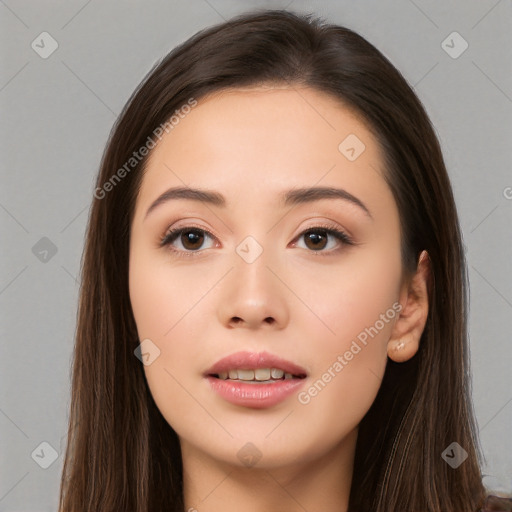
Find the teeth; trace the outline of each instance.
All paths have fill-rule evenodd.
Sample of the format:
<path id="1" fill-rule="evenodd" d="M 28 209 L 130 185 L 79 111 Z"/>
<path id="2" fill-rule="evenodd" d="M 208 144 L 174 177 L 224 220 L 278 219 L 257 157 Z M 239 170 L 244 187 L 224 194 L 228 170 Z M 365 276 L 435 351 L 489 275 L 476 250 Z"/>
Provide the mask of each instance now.
<path id="1" fill-rule="evenodd" d="M 237 370 L 238 375 L 238 379 L 247 381 L 254 380 L 255 373 L 254 370 Z"/>
<path id="2" fill-rule="evenodd" d="M 268 381 L 272 379 L 280 380 L 285 379 L 292 379 L 293 375 L 290 373 L 285 373 L 283 370 L 275 368 L 261 368 L 253 370 L 238 369 L 221 372 L 218 374 L 218 378 L 222 380 L 227 380 L 228 378 L 232 380 L 257 381 Z"/>
<path id="3" fill-rule="evenodd" d="M 284 373 L 284 371 L 279 369 L 272 368 L 271 371 L 271 377 L 274 379 L 280 379 L 283 377 Z"/>
<path id="4" fill-rule="evenodd" d="M 254 372 L 255 379 L 259 381 L 268 380 L 270 379 L 271 373 L 271 369 L 265 368 L 267 369 L 256 369 Z"/>

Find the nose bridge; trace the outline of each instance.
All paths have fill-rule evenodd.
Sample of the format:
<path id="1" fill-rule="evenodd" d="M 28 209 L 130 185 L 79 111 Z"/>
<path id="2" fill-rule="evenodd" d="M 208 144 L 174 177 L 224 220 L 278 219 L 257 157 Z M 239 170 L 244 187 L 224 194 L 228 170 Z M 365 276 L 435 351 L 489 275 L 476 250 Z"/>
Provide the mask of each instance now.
<path id="1" fill-rule="evenodd" d="M 224 288 L 218 310 L 221 322 L 227 326 L 242 325 L 253 328 L 263 325 L 272 325 L 279 328 L 284 327 L 288 321 L 289 314 L 286 294 L 282 285 L 275 275 L 280 266 L 271 248 L 266 248 L 252 236 L 247 236 L 236 247 L 233 257 L 233 269 Z"/>

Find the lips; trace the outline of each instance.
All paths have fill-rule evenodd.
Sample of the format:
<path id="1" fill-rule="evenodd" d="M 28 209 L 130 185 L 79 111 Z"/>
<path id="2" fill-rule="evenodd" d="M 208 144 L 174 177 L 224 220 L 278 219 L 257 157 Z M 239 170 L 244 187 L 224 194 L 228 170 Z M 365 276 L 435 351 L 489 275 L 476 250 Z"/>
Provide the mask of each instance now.
<path id="1" fill-rule="evenodd" d="M 224 400 L 234 405 L 248 408 L 259 409 L 273 407 L 285 401 L 300 390 L 306 384 L 307 371 L 299 365 L 266 352 L 239 352 L 230 355 L 218 361 L 204 373 L 205 379 L 213 391 Z"/>
<path id="2" fill-rule="evenodd" d="M 251 382 L 268 381 L 269 379 L 276 380 L 296 378 L 305 378 L 308 372 L 302 367 L 292 362 L 266 352 L 257 353 L 245 351 L 235 353 L 221 359 L 205 372 L 204 376 L 216 377 L 223 380 L 230 379 L 241 380 Z"/>

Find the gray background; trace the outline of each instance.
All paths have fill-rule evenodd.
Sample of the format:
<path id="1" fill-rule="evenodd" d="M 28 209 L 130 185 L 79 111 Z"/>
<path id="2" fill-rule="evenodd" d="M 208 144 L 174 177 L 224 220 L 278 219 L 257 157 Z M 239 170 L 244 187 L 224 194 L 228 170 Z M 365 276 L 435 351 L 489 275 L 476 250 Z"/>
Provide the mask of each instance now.
<path id="1" fill-rule="evenodd" d="M 109 130 L 128 97 L 156 60 L 200 29 L 253 7 L 271 7 L 313 12 L 358 31 L 390 58 L 413 86 L 429 112 L 441 140 L 459 210 L 468 260 L 471 288 L 470 330 L 474 401 L 486 462 L 484 482 L 492 489 L 512 491 L 512 378 L 511 374 L 512 258 L 512 174 L 510 170 L 512 101 L 511 0 L 458 1 L 449 3 L 420 0 L 338 2 L 201 0 L 181 1 L 43 1 L 0 0 L 2 67 L 0 75 L 2 187 L 0 193 L 0 220 L 2 244 L 0 279 L 1 349 L 0 430 L 1 434 L 0 511 L 56 510 L 69 403 L 69 377 L 78 287 L 76 282 L 94 180 Z M 45 60 L 30 45 L 45 30 L 58 42 L 58 49 Z M 470 45 L 458 58 L 451 57 L 441 45 L 454 30 Z M 55 449 L 57 458 L 46 470 L 38 464 L 50 462 L 51 450 L 41 442 L 47 442 Z M 461 49 L 461 40 L 448 40 L 452 53 Z M 56 254 L 41 252 L 49 246 L 45 236 L 58 248 Z"/>

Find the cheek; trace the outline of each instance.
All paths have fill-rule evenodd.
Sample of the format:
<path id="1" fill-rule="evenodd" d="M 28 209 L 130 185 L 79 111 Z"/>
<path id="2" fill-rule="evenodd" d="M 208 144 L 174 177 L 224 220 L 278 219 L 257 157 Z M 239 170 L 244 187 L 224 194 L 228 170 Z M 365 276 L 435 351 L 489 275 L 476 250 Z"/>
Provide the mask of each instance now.
<path id="1" fill-rule="evenodd" d="M 130 256 L 129 288 L 130 292 L 130 300 L 140 339 L 145 338 L 164 340 L 171 338 L 174 332 L 187 318 L 201 300 L 204 295 L 215 283 L 213 277 L 199 272 L 172 264 L 164 257 L 156 257 L 142 250 L 134 249 Z"/>
<path id="2" fill-rule="evenodd" d="M 374 327 L 379 331 L 371 338 L 382 345 L 387 341 L 397 317 L 397 301 L 399 297 L 401 277 L 401 264 L 399 250 L 394 250 L 384 257 L 385 250 L 377 251 L 355 251 L 346 257 L 346 261 L 338 266 L 315 271 L 314 287 L 309 286 L 308 300 L 317 316 L 318 322 L 314 322 L 317 329 L 322 327 L 323 353 L 332 355 L 347 346 L 353 340 L 359 338 L 363 343 L 368 329 Z M 301 280 L 301 287 L 298 293 L 307 294 L 309 280 Z"/>
<path id="3" fill-rule="evenodd" d="M 190 426 L 204 413 L 192 398 L 189 390 L 193 389 L 189 382 L 196 382 L 200 372 L 197 363 L 202 358 L 201 347 L 197 340 L 204 339 L 204 326 L 197 322 L 197 315 L 201 310 L 201 298 L 212 285 L 208 278 L 192 276 L 184 272 L 170 270 L 169 265 L 149 261 L 133 256 L 130 274 L 130 294 L 133 312 L 140 340 L 149 339 L 157 348 L 158 357 L 150 364 L 143 367 L 146 379 L 153 399 L 166 420 L 179 435 L 183 435 L 190 430 Z"/>
<path id="4" fill-rule="evenodd" d="M 153 398 L 170 423 L 175 416 L 182 418 L 187 417 L 186 412 L 191 410 L 190 396 L 185 390 L 188 381 L 197 377 L 204 368 L 198 368 L 198 361 L 204 360 L 204 348 L 198 341 L 205 339 L 204 306 L 208 303 L 203 299 L 218 279 L 218 271 L 206 276 L 204 272 L 187 271 L 184 267 L 171 266 L 164 258 L 157 258 L 135 247 L 130 254 L 129 288 L 132 309 L 140 341 L 148 339 L 154 344 L 157 356 L 152 363 L 143 367 Z M 211 324 L 211 311 L 209 319 Z"/>
<path id="5" fill-rule="evenodd" d="M 357 424 L 372 404 L 380 386 L 387 362 L 387 343 L 400 312 L 399 297 L 401 266 L 399 251 L 390 252 L 387 257 L 382 257 L 382 252 L 378 251 L 371 253 L 362 251 L 344 265 L 340 265 L 336 273 L 331 270 L 324 275 L 318 273 L 314 292 L 309 297 L 319 321 L 304 323 L 303 328 L 315 347 L 314 377 L 310 386 L 297 399 L 320 422 L 341 426 L 345 422 L 354 420 Z"/>

